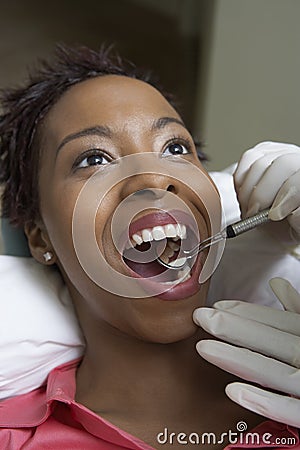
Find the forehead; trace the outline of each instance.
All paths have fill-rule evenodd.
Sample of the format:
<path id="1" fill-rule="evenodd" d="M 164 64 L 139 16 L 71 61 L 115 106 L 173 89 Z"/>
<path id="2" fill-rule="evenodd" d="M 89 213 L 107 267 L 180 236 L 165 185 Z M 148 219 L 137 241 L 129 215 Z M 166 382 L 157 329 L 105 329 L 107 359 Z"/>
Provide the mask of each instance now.
<path id="1" fill-rule="evenodd" d="M 46 127 L 48 131 L 52 131 L 64 128 L 64 133 L 71 132 L 85 125 L 89 125 L 93 122 L 102 123 L 108 125 L 122 121 L 130 116 L 138 119 L 147 117 L 151 120 L 160 116 L 170 116 L 179 118 L 179 115 L 159 91 L 152 86 L 140 80 L 118 75 L 106 75 L 81 82 L 71 87 L 58 101 L 52 108 L 48 114 L 46 120 Z"/>

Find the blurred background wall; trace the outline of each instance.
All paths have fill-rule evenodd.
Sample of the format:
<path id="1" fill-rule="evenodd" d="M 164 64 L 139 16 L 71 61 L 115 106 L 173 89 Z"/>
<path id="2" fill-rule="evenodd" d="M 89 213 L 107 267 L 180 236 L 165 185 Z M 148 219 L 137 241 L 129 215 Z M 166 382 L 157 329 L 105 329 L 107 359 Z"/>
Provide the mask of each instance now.
<path id="1" fill-rule="evenodd" d="M 300 143 L 300 128 L 298 124 L 298 113 L 300 105 L 299 81 L 300 77 L 300 28 L 298 23 L 300 16 L 300 0 L 55 0 L 41 2 L 37 0 L 0 0 L 0 87 L 20 83 L 26 76 L 27 69 L 39 58 L 51 56 L 55 43 L 84 44 L 97 48 L 103 43 L 114 43 L 120 54 L 147 69 L 152 69 L 166 89 L 175 93 L 180 101 L 182 114 L 191 131 L 206 144 L 206 150 L 211 158 L 210 169 L 220 169 L 236 160 L 244 149 L 263 139 L 283 140 Z"/>
<path id="2" fill-rule="evenodd" d="M 237 160 L 242 152 L 262 140 L 276 140 L 300 144 L 300 128 L 298 121 L 300 106 L 299 82 L 300 78 L 300 28 L 298 23 L 300 16 L 300 0 L 54 0 L 41 2 L 37 0 L 0 0 L 0 88 L 20 83 L 26 76 L 27 70 L 38 58 L 51 56 L 56 42 L 64 42 L 68 44 L 85 44 L 97 49 L 104 42 L 108 44 L 113 43 L 120 54 L 147 69 L 152 69 L 166 89 L 177 95 L 183 117 L 194 136 L 202 141 L 211 160 L 207 167 L 211 170 L 221 169 Z"/>
<path id="3" fill-rule="evenodd" d="M 194 124 L 195 129 L 200 130 L 207 144 L 207 149 L 212 159 L 211 167 L 219 169 L 238 159 L 240 152 L 263 140 L 273 140 L 300 144 L 299 110 L 300 106 L 300 29 L 299 25 L 300 15 L 300 0 L 217 0 L 211 24 L 212 36 L 207 63 L 207 75 L 204 84 L 198 94 L 196 102 L 196 114 Z M 200 58 L 198 62 L 200 68 L 202 63 Z"/>

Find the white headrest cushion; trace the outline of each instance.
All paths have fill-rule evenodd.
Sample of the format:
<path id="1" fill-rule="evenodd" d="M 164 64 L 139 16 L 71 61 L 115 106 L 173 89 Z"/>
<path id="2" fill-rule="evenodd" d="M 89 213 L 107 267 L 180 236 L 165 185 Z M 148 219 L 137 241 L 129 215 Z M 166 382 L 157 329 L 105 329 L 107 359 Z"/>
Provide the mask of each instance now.
<path id="1" fill-rule="evenodd" d="M 84 350 L 84 341 L 72 304 L 68 291 L 60 275 L 54 268 L 37 263 L 33 258 L 8 256 L 0 255 L 0 302 L 1 306 L 0 323 L 0 399 L 27 392 L 41 386 L 46 380 L 48 374 L 56 366 L 81 356 Z"/>

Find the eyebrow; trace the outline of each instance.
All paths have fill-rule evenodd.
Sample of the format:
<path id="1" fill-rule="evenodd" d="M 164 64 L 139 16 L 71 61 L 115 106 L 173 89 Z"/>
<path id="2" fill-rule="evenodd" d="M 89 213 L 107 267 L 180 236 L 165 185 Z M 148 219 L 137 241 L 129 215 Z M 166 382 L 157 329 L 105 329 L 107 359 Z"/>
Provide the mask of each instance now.
<path id="1" fill-rule="evenodd" d="M 75 139 L 80 138 L 86 136 L 95 135 L 107 137 L 111 137 L 112 133 L 108 126 L 94 126 L 79 131 L 66 136 L 59 145 L 56 151 L 56 156 L 57 156 L 62 147 L 71 141 Z"/>
<path id="2" fill-rule="evenodd" d="M 95 126 L 84 129 L 66 136 L 61 142 L 58 147 L 56 151 L 56 157 L 63 146 L 73 140 L 86 136 L 96 135 L 104 137 L 112 137 L 112 132 L 108 126 L 102 126 L 98 125 L 100 126 Z M 176 123 L 186 128 L 184 123 L 179 119 L 171 117 L 161 117 L 155 121 L 152 125 L 151 130 L 154 131 L 159 130 L 170 124 Z"/>
<path id="3" fill-rule="evenodd" d="M 176 123 L 186 128 L 185 124 L 179 119 L 178 118 L 168 117 L 161 117 L 154 122 L 151 128 L 153 132 L 154 131 L 159 130 L 170 124 Z"/>

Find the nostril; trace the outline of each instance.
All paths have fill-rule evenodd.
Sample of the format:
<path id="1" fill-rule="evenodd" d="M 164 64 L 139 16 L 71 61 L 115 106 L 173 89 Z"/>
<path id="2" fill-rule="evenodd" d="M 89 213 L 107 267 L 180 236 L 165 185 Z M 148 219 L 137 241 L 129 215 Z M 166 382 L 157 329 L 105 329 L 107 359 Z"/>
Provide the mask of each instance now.
<path id="1" fill-rule="evenodd" d="M 145 188 L 146 189 L 136 190 L 138 191 L 134 192 L 134 196 L 142 196 L 145 198 L 150 198 L 150 199 L 154 198 L 158 198 L 161 196 L 160 192 L 161 191 L 157 189 Z"/>
<path id="2" fill-rule="evenodd" d="M 146 189 L 142 189 L 135 192 L 134 193 L 135 196 L 144 196 L 144 198 L 157 199 L 161 198 L 165 195 L 166 191 L 164 189 L 158 188 L 144 188 Z"/>
<path id="3" fill-rule="evenodd" d="M 146 199 L 147 197 L 154 198 L 161 198 L 165 195 L 166 191 L 173 193 L 176 193 L 176 189 L 173 185 L 169 185 L 166 190 L 161 188 L 147 188 L 138 190 L 133 193 L 134 196 L 144 196 Z"/>
<path id="4" fill-rule="evenodd" d="M 134 195 L 143 195 L 145 194 L 150 190 L 146 189 L 142 189 L 140 190 L 139 190 L 135 192 L 134 191 Z"/>
<path id="5" fill-rule="evenodd" d="M 169 185 L 167 189 L 167 191 L 172 192 L 170 193 L 175 193 L 176 191 L 175 187 L 173 186 L 175 185 Z"/>

